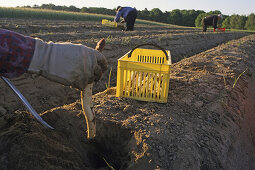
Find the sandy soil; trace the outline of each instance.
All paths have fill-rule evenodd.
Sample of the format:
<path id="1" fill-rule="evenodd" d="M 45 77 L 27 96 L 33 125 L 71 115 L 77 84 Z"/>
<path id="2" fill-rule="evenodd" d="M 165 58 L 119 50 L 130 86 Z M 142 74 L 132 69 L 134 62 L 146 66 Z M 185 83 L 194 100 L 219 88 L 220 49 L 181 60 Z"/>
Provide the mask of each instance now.
<path id="1" fill-rule="evenodd" d="M 89 142 L 86 138 L 86 126 L 84 118 L 81 112 L 80 92 L 36 76 L 24 75 L 19 78 L 11 80 L 20 90 L 32 105 L 55 130 L 46 129 L 29 114 L 22 104 L 6 85 L 0 80 L 0 169 L 158 169 L 253 169 L 255 165 L 255 107 L 254 74 L 255 35 L 229 32 L 221 33 L 201 33 L 201 30 L 185 28 L 136 25 L 136 32 L 124 32 L 110 28 L 102 27 L 100 23 L 88 22 L 33 20 L 11 20 L 0 19 L 1 28 L 9 29 L 48 41 L 81 43 L 93 47 L 100 38 L 105 37 L 108 43 L 104 52 L 109 62 L 109 68 L 100 81 L 95 84 L 93 97 L 94 107 L 97 117 L 97 137 Z M 171 51 L 173 64 L 171 70 L 168 102 L 165 104 L 153 103 L 115 97 L 117 59 L 118 59 L 138 44 L 153 42 Z M 111 88 L 105 91 L 110 69 L 112 67 Z"/>

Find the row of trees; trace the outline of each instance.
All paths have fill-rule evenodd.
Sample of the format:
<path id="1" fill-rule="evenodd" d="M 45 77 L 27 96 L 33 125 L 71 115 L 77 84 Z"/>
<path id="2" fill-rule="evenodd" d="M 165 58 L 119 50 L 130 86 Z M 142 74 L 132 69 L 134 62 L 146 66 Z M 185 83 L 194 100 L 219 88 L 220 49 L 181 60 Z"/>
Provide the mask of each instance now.
<path id="1" fill-rule="evenodd" d="M 205 16 L 212 15 L 216 15 L 222 13 L 218 10 L 214 11 L 207 12 L 200 10 L 184 10 L 174 9 L 176 10 L 162 12 L 159 8 L 155 8 L 151 10 L 145 9 L 138 12 L 138 19 L 150 20 L 165 23 L 184 26 L 198 27 L 202 27 L 202 20 Z M 224 14 L 224 19 L 218 23 L 218 26 L 227 28 L 236 29 L 242 29 L 255 30 L 255 16 L 253 13 L 248 16 L 238 15 L 233 15 L 229 16 Z M 100 8 L 94 7 L 88 7 L 90 8 L 84 7 L 80 9 L 74 6 L 57 6 L 53 4 L 42 4 L 41 6 L 35 5 L 32 8 L 50 9 L 54 10 L 58 10 L 78 12 L 95 13 L 100 14 L 111 15 L 115 15 L 115 9 Z M 24 6 L 30 8 L 32 6 Z"/>
<path id="2" fill-rule="evenodd" d="M 155 21 L 160 22 L 177 25 L 188 26 L 195 26 L 195 22 L 194 22 L 198 15 L 206 12 L 199 10 L 182 10 L 176 9 L 169 12 L 169 11 L 162 12 L 160 9 L 156 8 L 155 8 L 149 11 L 146 7 L 144 10 L 140 11 L 138 11 L 138 18 L 147 20 L 151 20 Z"/>
<path id="3" fill-rule="evenodd" d="M 244 16 L 236 15 L 227 16 L 223 22 L 222 25 L 223 27 L 235 29 L 240 29 L 255 30 L 255 15 L 253 13 L 248 16 L 249 17 Z"/>

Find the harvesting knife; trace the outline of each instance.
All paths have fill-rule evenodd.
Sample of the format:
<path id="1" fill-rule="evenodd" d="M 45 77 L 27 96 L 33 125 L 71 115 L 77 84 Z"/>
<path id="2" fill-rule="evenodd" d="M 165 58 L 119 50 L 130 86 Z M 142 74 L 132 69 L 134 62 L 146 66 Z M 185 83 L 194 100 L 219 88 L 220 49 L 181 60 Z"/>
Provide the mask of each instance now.
<path id="1" fill-rule="evenodd" d="M 2 79 L 14 92 L 21 100 L 25 106 L 32 114 L 40 123 L 46 127 L 50 128 L 51 129 L 55 129 L 51 126 L 40 117 L 40 116 L 33 108 L 26 99 L 21 93 L 7 78 L 3 77 L 1 77 Z"/>

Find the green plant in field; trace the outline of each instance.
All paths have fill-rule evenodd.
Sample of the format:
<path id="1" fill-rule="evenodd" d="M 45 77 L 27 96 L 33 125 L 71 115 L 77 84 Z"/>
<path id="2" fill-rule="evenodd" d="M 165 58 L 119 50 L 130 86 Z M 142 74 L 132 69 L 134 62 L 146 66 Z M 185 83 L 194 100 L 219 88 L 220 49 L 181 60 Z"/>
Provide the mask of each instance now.
<path id="1" fill-rule="evenodd" d="M 113 41 L 113 39 L 112 35 L 109 35 L 106 39 L 106 43 L 109 43 Z"/>
<path id="2" fill-rule="evenodd" d="M 131 37 L 123 37 L 121 41 L 122 46 L 123 45 L 125 45 L 129 44 L 131 39 L 129 38 Z"/>
<path id="3" fill-rule="evenodd" d="M 239 47 L 243 44 L 239 41 L 238 43 L 237 43 L 238 48 Z"/>
<path id="4" fill-rule="evenodd" d="M 236 78 L 235 76 L 235 82 L 234 80 L 233 88 L 234 88 L 239 78 L 246 72 L 248 68 L 247 68 Z"/>
<path id="5" fill-rule="evenodd" d="M 233 43 L 230 41 L 229 41 L 225 44 L 230 45 Z"/>
<path id="6" fill-rule="evenodd" d="M 52 32 L 49 32 L 45 34 L 49 35 L 54 35 L 54 33 Z"/>
<path id="7" fill-rule="evenodd" d="M 108 81 L 108 85 L 107 83 L 106 86 L 107 89 L 110 88 L 110 82 L 111 78 L 112 66 L 109 73 Z"/>

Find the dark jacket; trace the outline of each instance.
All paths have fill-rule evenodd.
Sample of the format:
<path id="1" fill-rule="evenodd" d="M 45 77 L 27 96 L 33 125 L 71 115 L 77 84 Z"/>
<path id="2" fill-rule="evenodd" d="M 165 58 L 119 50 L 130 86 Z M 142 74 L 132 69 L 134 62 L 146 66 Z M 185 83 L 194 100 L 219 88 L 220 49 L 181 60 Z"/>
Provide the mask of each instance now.
<path id="1" fill-rule="evenodd" d="M 126 20 L 126 18 L 130 12 L 136 11 L 136 9 L 135 8 L 127 7 L 121 7 L 118 11 L 115 17 L 114 21 L 119 22 L 120 18 L 121 17 L 125 18 L 123 19 Z"/>
<path id="2" fill-rule="evenodd" d="M 218 16 L 216 15 L 212 15 L 214 16 L 208 16 L 203 19 L 203 24 L 207 26 L 212 26 L 216 29 L 217 28 Z"/>

